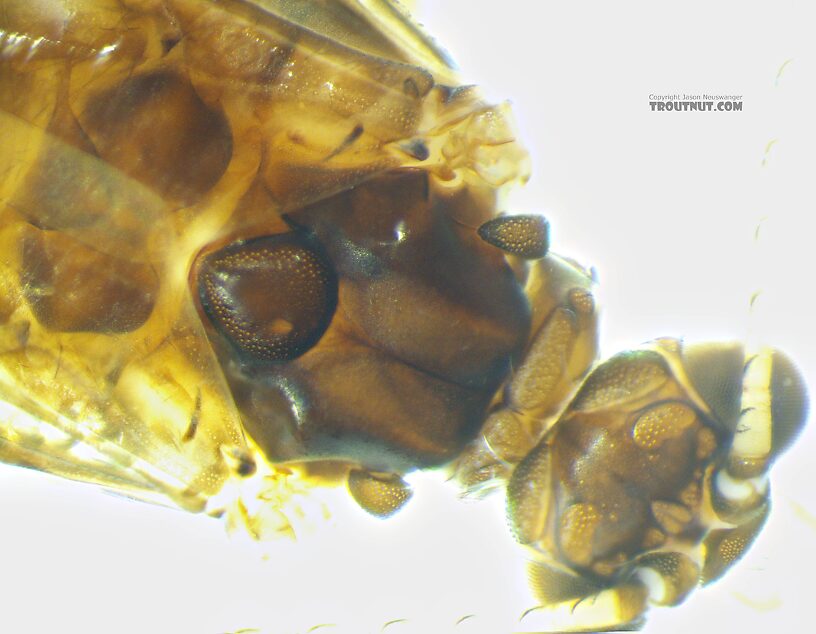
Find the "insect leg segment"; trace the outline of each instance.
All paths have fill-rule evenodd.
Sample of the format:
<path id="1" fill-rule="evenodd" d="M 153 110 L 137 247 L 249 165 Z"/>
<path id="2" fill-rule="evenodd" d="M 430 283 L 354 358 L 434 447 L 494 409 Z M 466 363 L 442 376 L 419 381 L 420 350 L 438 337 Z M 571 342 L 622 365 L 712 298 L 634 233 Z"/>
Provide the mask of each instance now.
<path id="1" fill-rule="evenodd" d="M 687 597 L 698 584 L 700 576 L 700 568 L 694 560 L 686 554 L 678 552 L 657 552 L 648 554 L 639 560 L 634 577 L 648 589 L 648 598 L 650 602 L 660 605 L 669 606 L 677 605 L 684 601 Z"/>
<path id="2" fill-rule="evenodd" d="M 588 272 L 571 261 L 555 256 L 548 256 L 532 264 L 524 292 L 530 300 L 532 315 L 531 335 L 524 357 L 524 361 L 514 372 L 508 384 L 504 399 L 506 407 L 521 414 L 527 421 L 536 421 L 542 431 L 552 422 L 586 374 L 597 357 L 597 312 L 592 292 L 594 281 Z"/>
<path id="3" fill-rule="evenodd" d="M 597 352 L 597 314 L 592 292 L 593 280 L 587 272 L 570 261 L 551 254 L 532 263 L 527 274 L 525 293 L 530 303 L 532 318 L 530 336 L 520 363 L 494 401 L 493 407 L 480 435 L 457 463 L 457 477 L 473 494 L 500 480 L 509 478 L 513 466 L 519 463 L 552 424 L 595 360 Z"/>
<path id="4" fill-rule="evenodd" d="M 539 563 L 531 563 L 527 576 L 531 587 L 542 604 L 527 611 L 522 618 L 530 614 L 546 612 L 547 631 L 561 631 L 570 632 L 637 631 L 643 628 L 645 610 L 648 599 L 648 591 L 645 585 L 636 579 L 608 588 L 604 588 L 585 578 Z"/>
<path id="5" fill-rule="evenodd" d="M 409 485 L 397 474 L 378 474 L 362 469 L 351 469 L 348 478 L 348 488 L 355 501 L 365 510 L 376 517 L 385 518 L 390 517 L 406 504 L 411 497 L 413 493 Z"/>
<path id="6" fill-rule="evenodd" d="M 535 214 L 528 215 L 502 216 L 489 220 L 480 226 L 478 232 L 482 239 L 510 254 L 526 259 L 538 259 L 544 257 L 549 249 L 549 226 L 547 221 L 543 216 Z"/>

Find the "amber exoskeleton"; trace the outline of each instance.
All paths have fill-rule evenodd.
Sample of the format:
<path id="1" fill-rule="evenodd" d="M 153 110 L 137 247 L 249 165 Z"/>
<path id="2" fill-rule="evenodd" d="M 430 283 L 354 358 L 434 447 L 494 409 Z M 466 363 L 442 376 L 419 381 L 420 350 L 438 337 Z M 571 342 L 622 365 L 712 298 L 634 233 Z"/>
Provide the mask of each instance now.
<path id="1" fill-rule="evenodd" d="M 405 472 L 452 463 L 458 478 L 470 491 L 509 481 L 509 515 L 519 540 L 535 549 L 534 585 L 543 604 L 573 603 L 594 595 L 609 598 L 609 610 L 592 622 L 612 626 L 636 621 L 649 602 L 679 603 L 697 583 L 720 576 L 758 532 L 769 509 L 765 473 L 804 423 L 806 402 L 801 379 L 780 352 L 711 345 L 687 350 L 670 340 L 613 358 L 585 376 L 596 359 L 596 314 L 590 274 L 574 262 L 548 253 L 547 223 L 538 216 L 501 216 L 501 190 L 527 176 L 527 156 L 516 142 L 505 108 L 484 104 L 474 88 L 460 87 L 443 54 L 394 6 L 385 1 L 312 3 L 184 0 L 3 0 L 0 4 L 0 384 L 0 459 L 212 514 L 226 513 L 259 537 L 288 531 L 287 492 L 309 484 L 343 480 L 358 503 L 375 515 L 389 516 L 410 498 Z M 223 492 L 263 474 L 253 500 Z"/>

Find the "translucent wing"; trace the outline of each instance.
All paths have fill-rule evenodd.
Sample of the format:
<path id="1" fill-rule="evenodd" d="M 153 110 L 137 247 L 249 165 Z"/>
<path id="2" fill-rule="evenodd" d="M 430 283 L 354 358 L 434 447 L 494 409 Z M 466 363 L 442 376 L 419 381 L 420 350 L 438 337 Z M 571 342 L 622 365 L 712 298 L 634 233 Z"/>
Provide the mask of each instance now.
<path id="1" fill-rule="evenodd" d="M 403 14 L 386 1 L 332 2 L 153 0 L 1 0 L 0 15 L 0 223 L 0 459 L 200 510 L 234 474 L 249 470 L 252 459 L 237 412 L 189 295 L 189 264 L 204 246 L 236 236 L 281 231 L 280 213 L 342 190 L 393 166 L 415 165 L 448 180 L 471 179 L 486 191 L 526 175 L 526 160 L 500 110 L 483 105 L 475 91 L 443 87 L 454 79 L 443 55 Z"/>
<path id="2" fill-rule="evenodd" d="M 384 0 L 336 0 L 332 2 L 304 2 L 297 0 L 261 0 L 258 4 L 269 11 L 305 28 L 371 56 L 417 66 L 425 69 L 431 73 L 437 83 L 456 85 L 456 77 L 453 64 L 444 51 L 412 21 L 406 12 L 397 4 Z"/>
<path id="3" fill-rule="evenodd" d="M 2 325 L 0 329 L 0 457 L 5 461 L 30 466 L 62 475 L 137 492 L 160 492 L 186 508 L 200 508 L 205 498 L 216 492 L 229 474 L 225 455 L 246 452 L 240 423 L 221 380 L 220 371 L 200 332 L 201 326 L 185 291 L 185 274 L 160 254 L 177 252 L 181 246 L 166 205 L 154 192 L 89 154 L 5 111 L 0 114 L 4 136 L 15 151 L 4 156 L 0 270 L 2 281 Z"/>

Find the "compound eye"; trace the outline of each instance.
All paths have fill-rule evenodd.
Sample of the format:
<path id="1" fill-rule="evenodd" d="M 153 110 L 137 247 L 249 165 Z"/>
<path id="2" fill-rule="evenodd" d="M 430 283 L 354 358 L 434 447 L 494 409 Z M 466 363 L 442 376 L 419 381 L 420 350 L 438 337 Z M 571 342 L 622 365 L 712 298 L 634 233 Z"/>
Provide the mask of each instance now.
<path id="1" fill-rule="evenodd" d="M 247 361 L 268 362 L 291 360 L 305 353 L 320 339 L 330 322 L 337 303 L 337 281 L 332 267 L 298 234 L 280 234 L 236 243 L 205 257 L 198 271 L 199 296 L 203 309 L 215 327 Z"/>
<path id="2" fill-rule="evenodd" d="M 790 359 L 778 350 L 774 350 L 773 355 L 773 364 L 770 393 L 771 399 L 773 425 L 772 438 L 772 454 L 773 460 L 789 448 L 803 428 L 808 417 L 809 406 L 806 386 L 800 372 Z"/>

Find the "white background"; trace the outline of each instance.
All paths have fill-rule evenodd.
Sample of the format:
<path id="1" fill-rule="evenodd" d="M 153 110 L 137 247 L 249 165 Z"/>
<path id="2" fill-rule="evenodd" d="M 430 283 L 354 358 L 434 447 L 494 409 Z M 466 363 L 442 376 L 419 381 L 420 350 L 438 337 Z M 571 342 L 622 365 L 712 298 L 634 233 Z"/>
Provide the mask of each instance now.
<path id="1" fill-rule="evenodd" d="M 690 339 L 731 339 L 753 334 L 783 348 L 797 360 L 811 386 L 815 385 L 813 228 L 815 163 L 813 11 L 803 2 L 567 2 L 431 0 L 417 4 L 420 18 L 457 61 L 467 79 L 485 87 L 492 100 L 511 99 L 535 168 L 530 184 L 512 198 L 512 211 L 543 211 L 551 220 L 554 250 L 598 268 L 604 313 L 602 339 L 606 355 L 660 335 L 684 335 Z M 115 498 L 92 489 L 15 469 L 0 468 L 0 629 L 11 631 L 220 632 L 262 626 L 269 632 L 302 633 L 319 624 L 337 624 L 314 631 L 374 633 L 391 619 L 408 619 L 388 626 L 384 632 L 499 632 L 534 629 L 534 621 L 516 622 L 521 611 L 529 606 L 520 561 L 507 534 L 499 504 L 462 505 L 450 489 L 424 485 L 404 513 L 384 524 L 357 514 L 292 547 L 280 544 L 265 562 L 255 548 L 226 538 L 219 522 Z M 812 621 L 812 577 L 816 564 L 815 426 L 811 425 L 773 471 L 774 510 L 757 544 L 723 581 L 696 593 L 680 608 L 652 611 L 648 632 L 788 630 Z M 651 113 L 648 94 L 684 92 L 741 93 L 744 105 L 741 113 Z M 750 296 L 761 290 L 754 312 L 747 309 Z M 477 615 L 455 627 L 456 618 Z"/>

